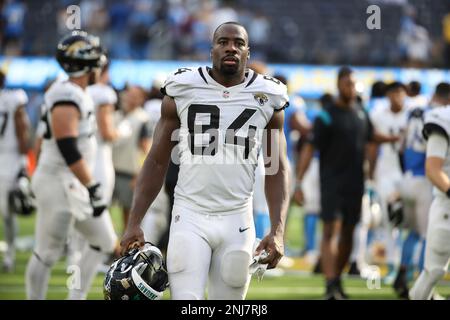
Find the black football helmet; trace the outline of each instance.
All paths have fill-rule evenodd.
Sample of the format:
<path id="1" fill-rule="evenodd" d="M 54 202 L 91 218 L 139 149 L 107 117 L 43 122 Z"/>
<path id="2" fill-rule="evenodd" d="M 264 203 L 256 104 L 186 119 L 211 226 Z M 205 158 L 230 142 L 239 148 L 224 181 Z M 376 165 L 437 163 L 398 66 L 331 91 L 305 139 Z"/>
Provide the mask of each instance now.
<path id="1" fill-rule="evenodd" d="M 17 180 L 13 189 L 9 191 L 8 198 L 8 202 L 10 210 L 14 213 L 27 216 L 32 214 L 35 208 L 35 201 L 33 193 L 31 189 L 31 185 L 30 180 L 24 170 L 21 170 L 17 178 Z"/>
<path id="2" fill-rule="evenodd" d="M 168 286 L 168 277 L 163 257 L 160 250 L 148 242 L 144 247 L 140 249 L 135 248 L 131 250 L 124 256 L 115 261 L 111 266 L 106 275 L 104 282 L 104 296 L 105 300 L 160 300 L 165 290 Z"/>
<path id="3" fill-rule="evenodd" d="M 91 71 L 95 68 L 101 68 L 106 62 L 106 56 L 100 44 L 100 40 L 98 37 L 91 35 L 84 31 L 76 30 L 70 34 L 61 39 L 57 46 L 56 59 L 65 72 L 70 76 L 76 77 L 81 76 Z"/>

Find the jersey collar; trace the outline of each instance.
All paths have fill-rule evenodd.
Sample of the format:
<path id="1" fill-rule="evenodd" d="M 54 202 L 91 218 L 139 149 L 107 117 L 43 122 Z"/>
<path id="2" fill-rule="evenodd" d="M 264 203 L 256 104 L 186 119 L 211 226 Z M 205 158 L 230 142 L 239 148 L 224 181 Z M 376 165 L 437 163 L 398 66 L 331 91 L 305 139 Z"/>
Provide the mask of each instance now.
<path id="1" fill-rule="evenodd" d="M 257 75 L 253 70 L 249 69 L 246 70 L 245 75 L 245 81 L 241 83 L 234 86 L 228 87 L 226 87 L 216 81 L 211 77 L 209 71 L 210 73 L 211 68 L 207 66 L 202 68 L 203 70 L 203 74 L 209 84 L 212 84 L 221 88 L 221 89 L 228 90 L 233 90 L 247 87 L 247 85 L 254 81 L 254 80 Z"/>

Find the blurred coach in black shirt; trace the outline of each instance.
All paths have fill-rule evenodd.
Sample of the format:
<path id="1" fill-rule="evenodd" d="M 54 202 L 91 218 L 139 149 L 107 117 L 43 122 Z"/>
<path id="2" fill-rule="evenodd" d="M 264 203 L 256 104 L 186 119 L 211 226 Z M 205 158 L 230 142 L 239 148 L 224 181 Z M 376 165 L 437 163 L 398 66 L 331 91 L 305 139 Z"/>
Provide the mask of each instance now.
<path id="1" fill-rule="evenodd" d="M 358 100 L 353 72 L 350 68 L 344 67 L 339 70 L 337 83 L 339 96 L 321 112 L 316 118 L 310 139 L 310 143 L 303 148 L 298 165 L 295 198 L 297 203 L 302 204 L 303 198 L 303 193 L 301 189 L 301 181 L 308 167 L 313 155 L 314 149 L 319 150 L 320 165 L 321 217 L 323 221 L 323 238 L 321 244 L 321 266 L 326 279 L 326 299 L 348 299 L 341 286 L 340 276 L 348 261 L 352 249 L 353 235 L 354 228 L 360 218 L 362 198 L 364 191 L 364 165 L 366 144 L 370 142 L 382 143 L 396 141 L 398 137 L 384 136 L 375 132 L 368 115 Z M 337 235 L 339 240 L 337 252 L 333 251 L 332 240 Z M 341 228 L 336 228 L 337 221 L 341 224 Z M 340 234 L 334 234 L 340 230 Z"/>

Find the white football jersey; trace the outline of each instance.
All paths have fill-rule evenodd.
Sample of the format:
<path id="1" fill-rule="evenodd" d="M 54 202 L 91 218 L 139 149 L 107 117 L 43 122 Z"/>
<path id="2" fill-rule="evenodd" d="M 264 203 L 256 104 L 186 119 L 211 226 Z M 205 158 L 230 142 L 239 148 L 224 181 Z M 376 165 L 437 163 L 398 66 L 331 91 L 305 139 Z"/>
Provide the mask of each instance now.
<path id="1" fill-rule="evenodd" d="M 417 95 L 419 96 L 411 97 L 406 97 L 405 102 L 405 106 L 407 110 L 411 110 L 415 108 L 421 107 L 422 108 L 427 106 L 429 101 L 429 99 L 427 96 L 423 95 Z"/>
<path id="2" fill-rule="evenodd" d="M 117 95 L 113 88 L 105 84 L 97 83 L 86 88 L 87 92 L 91 97 L 94 103 L 94 108 L 97 113 L 100 106 L 104 105 L 115 105 L 117 102 Z M 101 138 L 99 134 L 97 134 L 97 138 L 99 143 L 103 143 L 104 142 Z"/>
<path id="3" fill-rule="evenodd" d="M 80 114 L 77 143 L 80 152 L 82 156 L 87 162 L 91 170 L 93 170 L 97 146 L 95 135 L 97 129 L 95 120 L 94 105 L 91 97 L 80 86 L 68 81 L 54 83 L 48 90 L 44 96 L 43 117 L 46 128 L 43 138 L 39 160 L 38 167 L 45 168 L 52 170 L 59 169 L 67 171 L 70 170 L 61 154 L 51 130 L 51 111 L 55 105 L 62 103 L 75 104 L 79 110 Z"/>
<path id="4" fill-rule="evenodd" d="M 429 112 L 425 115 L 424 134 L 428 139 L 429 133 L 435 131 L 440 132 L 450 138 L 450 105 L 443 107 L 435 108 Z M 443 166 L 443 170 L 450 178 L 450 146 L 447 150 L 446 158 L 445 158 Z M 433 186 L 433 194 L 448 197 L 437 188 Z"/>
<path id="5" fill-rule="evenodd" d="M 379 132 L 386 135 L 402 135 L 406 129 L 407 121 L 407 113 L 405 109 L 394 114 L 389 107 L 386 108 L 380 108 L 371 113 L 370 116 L 374 128 Z M 376 171 L 376 176 L 386 176 L 386 172 L 393 172 L 401 174 L 402 170 L 401 169 L 399 153 L 401 146 L 401 142 L 399 141 L 393 143 L 384 143 L 379 146 L 379 153 L 377 158 Z"/>
<path id="6" fill-rule="evenodd" d="M 14 119 L 17 108 L 29 102 L 26 93 L 22 90 L 9 90 L 5 89 L 0 91 L 0 163 L 2 164 L 0 167 L 0 176 L 5 176 L 16 175 L 19 167 L 22 162 L 20 161 L 23 157 L 19 152 L 19 150 Z"/>
<path id="7" fill-rule="evenodd" d="M 160 99 L 155 98 L 145 102 L 144 107 L 143 107 L 149 116 L 150 120 L 149 125 L 149 129 L 152 133 L 153 134 L 157 124 L 161 116 L 161 108 L 162 100 Z"/>
<path id="8" fill-rule="evenodd" d="M 98 83 L 87 87 L 87 93 L 90 94 L 93 100 L 96 109 L 100 106 L 102 105 L 109 104 L 115 105 L 117 102 L 117 95 L 113 88 L 108 85 L 102 83 Z"/>
<path id="9" fill-rule="evenodd" d="M 97 148 L 96 161 L 94 169 L 94 178 L 102 184 L 105 198 L 108 203 L 110 202 L 114 186 L 114 172 L 112 156 L 112 143 L 103 139 L 99 131 L 97 131 L 96 137 L 98 146 Z M 98 116 L 99 107 L 100 108 L 105 105 L 115 105 L 117 102 L 117 95 L 113 88 L 103 83 L 98 83 L 87 87 L 86 91 L 92 98 L 96 115 Z"/>
<path id="10" fill-rule="evenodd" d="M 288 105 L 287 87 L 276 79 L 258 74 L 249 69 L 244 83 L 228 88 L 218 83 L 210 76 L 208 66 L 197 68 L 181 68 L 169 75 L 162 89 L 165 94 L 174 98 L 180 120 L 179 144 L 180 168 L 175 194 L 176 204 L 205 214 L 227 214 L 247 211 L 251 204 L 258 152 L 262 144 L 262 132 L 272 117 L 275 110 L 281 110 Z"/>

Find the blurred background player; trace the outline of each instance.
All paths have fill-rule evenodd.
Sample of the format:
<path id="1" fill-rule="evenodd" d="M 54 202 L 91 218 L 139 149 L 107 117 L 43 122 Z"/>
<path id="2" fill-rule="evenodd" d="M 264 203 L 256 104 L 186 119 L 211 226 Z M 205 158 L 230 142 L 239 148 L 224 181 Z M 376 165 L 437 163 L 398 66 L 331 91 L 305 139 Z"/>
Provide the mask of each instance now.
<path id="1" fill-rule="evenodd" d="M 401 186 L 401 199 L 403 202 L 404 224 L 404 229 L 409 232 L 407 237 L 404 242 L 402 249 L 401 260 L 397 276 L 393 285 L 399 297 L 408 299 L 408 282 L 413 279 L 415 267 L 413 261 L 415 249 L 419 243 L 420 247 L 420 254 L 418 268 L 420 273 L 423 269 L 426 234 L 428 223 L 428 216 L 430 207 L 432 200 L 432 186 L 425 174 L 426 146 L 426 141 L 422 134 L 424 124 L 424 120 L 428 112 L 435 108 L 445 106 L 450 103 L 450 85 L 447 83 L 439 83 L 436 87 L 435 92 L 430 102 L 426 105 L 408 110 L 408 118 L 405 142 L 405 148 L 403 155 L 404 175 Z"/>
<path id="2" fill-rule="evenodd" d="M 388 211 L 388 206 L 396 201 L 400 198 L 399 190 L 403 175 L 402 164 L 400 160 L 401 145 L 401 141 L 391 143 L 379 145 L 374 143 L 369 146 L 369 158 L 374 168 L 374 173 L 375 189 L 381 204 L 383 215 L 383 221 L 380 232 L 385 246 L 386 258 L 389 271 L 386 281 L 392 283 L 395 278 L 395 269 L 399 262 L 399 255 L 400 249 L 398 243 L 400 240 L 399 228 L 392 228 Z M 405 108 L 406 88 L 401 82 L 394 82 L 386 86 L 386 95 L 388 99 L 388 105 L 385 107 L 376 108 L 369 114 L 373 125 L 377 131 L 386 135 L 403 136 L 406 126 L 407 114 Z"/>
<path id="3" fill-rule="evenodd" d="M 321 247 L 321 265 L 326 281 L 326 288 L 325 299 L 344 299 L 349 298 L 343 290 L 341 282 L 341 275 L 349 259 L 352 249 L 354 228 L 360 218 L 361 203 L 364 190 L 364 176 L 363 167 L 366 143 L 370 141 L 383 142 L 397 141 L 397 137 L 384 135 L 374 131 L 369 118 L 362 106 L 357 103 L 357 96 L 353 72 L 350 68 L 344 67 L 338 71 L 337 83 L 339 95 L 336 100 L 319 114 L 314 123 L 312 138 L 312 147 L 304 149 L 301 155 L 297 178 L 298 182 L 302 181 L 313 156 L 314 148 L 320 152 L 321 215 L 323 222 L 323 231 Z M 298 199 L 304 199 L 301 187 L 296 190 Z M 337 252 L 334 251 L 333 242 L 334 238 L 338 238 Z"/>
<path id="4" fill-rule="evenodd" d="M 315 272 L 320 271 L 320 262 L 318 259 L 318 252 L 316 242 L 319 216 L 320 212 L 320 194 L 319 161 L 319 152 L 314 150 L 314 155 L 302 181 L 297 183 L 294 187 L 295 189 L 300 188 L 303 192 L 303 199 L 297 199 L 294 190 L 294 201 L 299 205 L 303 206 L 304 213 L 303 218 L 303 230 L 304 246 L 301 255 L 305 257 L 309 265 L 315 265 Z M 292 98 L 293 105 L 301 105 L 300 111 L 302 115 L 303 131 L 299 138 L 295 147 L 295 172 L 298 172 L 299 158 L 303 148 L 309 148 L 309 134 L 311 134 L 312 126 L 321 109 L 325 108 L 333 102 L 333 96 L 329 94 L 324 94 L 319 99 L 319 108 L 306 108 L 303 98 L 299 101 L 297 96 Z"/>
<path id="5" fill-rule="evenodd" d="M 94 175 L 97 180 L 102 183 L 104 194 L 105 202 L 110 205 L 114 188 L 114 168 L 112 158 L 112 145 L 118 138 L 126 137 L 128 132 L 120 132 L 116 126 L 114 117 L 117 101 L 117 95 L 113 88 L 109 84 L 110 80 L 109 75 L 109 62 L 102 68 L 98 82 L 88 87 L 87 92 L 93 98 L 98 129 L 96 137 L 98 145 Z"/>
<path id="6" fill-rule="evenodd" d="M 408 110 L 413 109 L 417 107 L 422 107 L 428 104 L 428 98 L 424 95 L 422 93 L 422 86 L 420 82 L 418 81 L 412 81 L 408 83 L 406 87 L 407 97 L 405 100 L 405 105 Z"/>
<path id="7" fill-rule="evenodd" d="M 0 175 L 0 214 L 2 215 L 4 226 L 4 231 L 7 247 L 3 260 L 2 265 L 3 270 L 9 272 L 13 271 L 15 260 L 15 240 L 17 231 L 16 214 L 20 214 L 20 212 L 13 212 L 9 202 L 9 196 L 11 191 L 17 187 L 18 179 L 22 176 L 27 176 L 27 154 L 30 148 L 30 126 L 27 114 L 25 111 L 25 106 L 28 100 L 26 93 L 22 90 L 8 90 L 4 88 L 6 80 L 6 71 L 1 69 L 0 72 Z"/>
<path id="8" fill-rule="evenodd" d="M 120 126 L 131 133 L 116 140 L 113 145 L 113 161 L 115 173 L 115 184 L 113 196 L 123 213 L 123 226 L 125 227 L 127 223 L 133 195 L 137 175 L 141 167 L 143 159 L 150 149 L 152 133 L 149 129 L 149 117 L 142 107 L 145 101 L 146 94 L 142 87 L 130 85 L 122 93 L 120 102 L 121 110 L 116 113 L 116 123 L 120 123 Z"/>
<path id="9" fill-rule="evenodd" d="M 371 89 L 370 98 L 368 102 L 367 109 L 369 113 L 379 108 L 383 108 L 388 107 L 389 102 L 386 96 L 386 85 L 387 84 L 382 81 L 378 80 L 373 83 Z"/>
<path id="10" fill-rule="evenodd" d="M 427 176 L 433 185 L 433 190 L 434 198 L 430 207 L 426 241 L 424 267 L 418 278 L 409 292 L 409 297 L 414 300 L 422 300 L 429 299 L 433 296 L 434 289 L 439 280 L 443 277 L 448 269 L 450 258 L 450 218 L 449 214 L 450 202 L 450 154 L 449 150 L 450 124 L 450 109 L 448 105 L 442 108 L 437 108 L 427 113 L 425 120 L 423 133 L 427 143 L 425 168 Z"/>
<path id="11" fill-rule="evenodd" d="M 87 240 L 90 245 L 85 247 L 80 264 L 79 283 L 69 289 L 69 299 L 85 299 L 99 265 L 106 255 L 113 252 L 117 238 L 115 234 L 110 216 L 103 213 L 106 207 L 101 189 L 101 184 L 95 181 L 93 174 L 97 146 L 95 136 L 96 131 L 93 101 L 86 91 L 87 86 L 96 82 L 99 70 L 105 61 L 99 39 L 82 31 L 75 31 L 58 42 L 56 60 L 69 76 L 68 80 L 55 82 L 45 94 L 45 109 L 46 129 L 44 134 L 37 168 L 32 181 L 33 190 L 36 196 L 37 214 L 35 229 L 35 248 L 26 268 L 26 290 L 28 299 L 45 299 L 51 270 L 62 254 L 69 234 L 74 226 Z"/>
<path id="12" fill-rule="evenodd" d="M 154 132 L 154 129 L 161 116 L 161 106 L 162 100 L 164 96 L 160 91 L 162 87 L 167 76 L 164 72 L 156 74 L 146 98 L 143 108 L 147 113 L 149 117 L 149 128 L 153 130 L 150 131 Z"/>
<path id="13" fill-rule="evenodd" d="M 96 83 L 87 87 L 86 91 L 91 97 L 94 103 L 96 121 L 98 130 L 96 134 L 97 146 L 96 160 L 93 174 L 95 179 L 100 182 L 103 188 L 103 198 L 108 207 L 110 206 L 114 187 L 115 174 L 112 159 L 112 145 L 114 141 L 121 137 L 125 137 L 132 133 L 125 130 L 119 131 L 115 122 L 114 115 L 117 102 L 117 94 L 110 85 L 109 68 L 109 62 L 105 55 L 105 63 L 101 70 L 100 75 Z M 77 260 L 81 258 L 81 253 L 84 247 L 87 243 L 82 236 L 75 231 L 71 237 L 72 239 L 70 249 L 68 265 L 78 263 Z M 108 208 L 107 208 L 103 214 L 111 215 Z M 74 258 L 74 261 L 70 261 L 70 258 Z"/>

